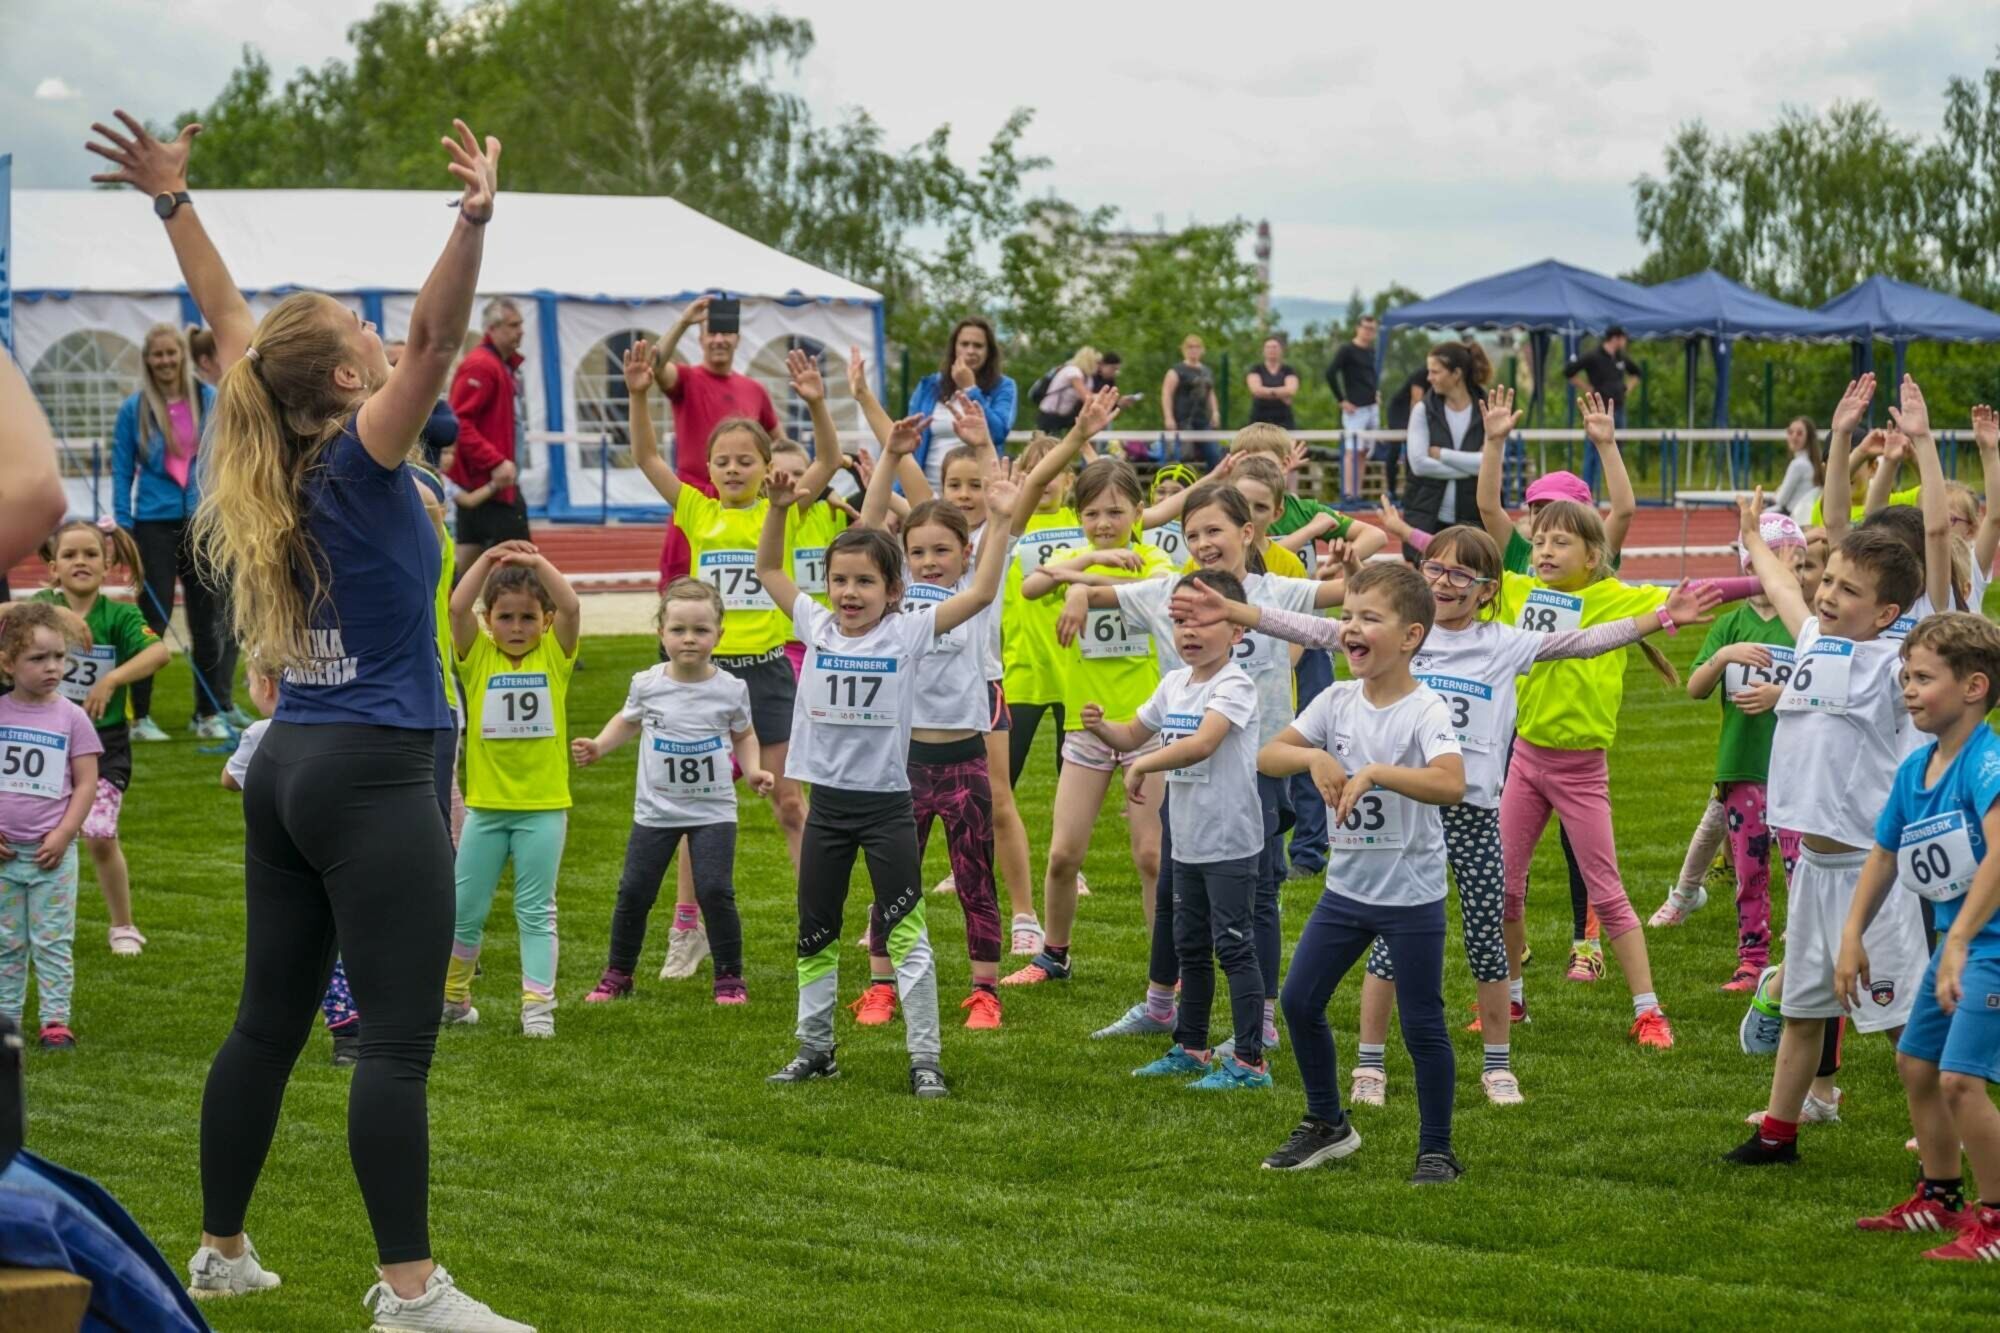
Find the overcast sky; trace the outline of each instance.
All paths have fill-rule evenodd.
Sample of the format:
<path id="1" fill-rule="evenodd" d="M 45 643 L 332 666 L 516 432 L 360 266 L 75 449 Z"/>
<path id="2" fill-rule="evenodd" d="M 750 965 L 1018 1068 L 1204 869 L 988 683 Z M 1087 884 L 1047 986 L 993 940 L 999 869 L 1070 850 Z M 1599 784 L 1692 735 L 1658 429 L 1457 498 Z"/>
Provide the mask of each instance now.
<path id="1" fill-rule="evenodd" d="M 1054 160 L 1038 182 L 1083 205 L 1116 204 L 1133 225 L 1268 218 L 1274 231 L 1273 290 L 1282 296 L 1336 299 L 1398 281 L 1427 295 L 1476 276 L 1552 256 L 1611 272 L 1638 262 L 1630 183 L 1660 166 L 1662 147 L 1679 123 L 1699 117 L 1724 134 L 1765 126 L 1785 103 L 1823 107 L 1840 98 L 1874 98 L 1904 132 L 1933 135 L 1947 77 L 1976 74 L 1996 57 L 1992 0 L 1909 0 L 1900 19 L 1853 0 L 1690 0 L 1648 7 L 1531 3 L 1330 5 L 1324 0 L 1110 6 L 1027 0 L 967 11 L 929 0 L 815 0 L 778 7 L 812 19 L 819 39 L 798 83 L 820 114 L 864 106 L 902 143 L 948 121 L 967 162 L 1015 105 L 1037 110 L 1026 149 Z M 84 187 L 94 159 L 80 150 L 89 121 L 119 104 L 152 118 L 208 102 L 251 42 L 282 72 L 347 54 L 344 31 L 374 0 L 0 0 L 0 152 L 13 151 L 17 186 Z"/>

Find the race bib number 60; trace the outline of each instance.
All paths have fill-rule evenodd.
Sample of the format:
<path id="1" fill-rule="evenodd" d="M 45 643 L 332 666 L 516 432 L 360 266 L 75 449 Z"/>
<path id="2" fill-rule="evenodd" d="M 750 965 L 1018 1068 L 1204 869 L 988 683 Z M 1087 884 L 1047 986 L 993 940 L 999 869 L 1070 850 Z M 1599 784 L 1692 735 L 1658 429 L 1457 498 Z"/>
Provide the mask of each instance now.
<path id="1" fill-rule="evenodd" d="M 1978 864 L 1972 849 L 1969 829 L 1963 812 L 1955 811 L 1905 827 L 1897 854 L 1899 884 L 1919 896 L 1935 902 L 1953 901 L 1964 896 L 1970 889 Z"/>
<path id="2" fill-rule="evenodd" d="M 68 760 L 68 737 L 61 733 L 23 727 L 0 727 L 0 792 L 49 799 L 61 799 Z"/>

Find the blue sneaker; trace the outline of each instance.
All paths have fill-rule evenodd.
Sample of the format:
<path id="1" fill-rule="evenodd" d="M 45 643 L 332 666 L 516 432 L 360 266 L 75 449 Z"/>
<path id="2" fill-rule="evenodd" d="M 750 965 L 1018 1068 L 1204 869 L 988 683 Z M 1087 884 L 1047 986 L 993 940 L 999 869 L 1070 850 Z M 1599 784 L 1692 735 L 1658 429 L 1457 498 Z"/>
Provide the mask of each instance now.
<path id="1" fill-rule="evenodd" d="M 1158 1077 L 1208 1073 L 1212 1067 L 1210 1062 L 1201 1060 L 1187 1053 L 1177 1042 L 1166 1055 L 1133 1071 L 1133 1077 Z"/>
<path id="2" fill-rule="evenodd" d="M 1239 1062 L 1233 1055 L 1218 1060 L 1204 1077 L 1186 1085 L 1190 1090 L 1223 1091 L 1269 1089 L 1274 1085 L 1268 1070 L 1256 1070 Z"/>
<path id="3" fill-rule="evenodd" d="M 1750 1055 L 1771 1055 L 1776 1052 L 1783 1025 L 1778 1003 L 1769 997 L 1770 985 L 1778 969 L 1769 966 L 1762 973 L 1752 1000 L 1739 1026 L 1739 1045 L 1744 1053 Z"/>

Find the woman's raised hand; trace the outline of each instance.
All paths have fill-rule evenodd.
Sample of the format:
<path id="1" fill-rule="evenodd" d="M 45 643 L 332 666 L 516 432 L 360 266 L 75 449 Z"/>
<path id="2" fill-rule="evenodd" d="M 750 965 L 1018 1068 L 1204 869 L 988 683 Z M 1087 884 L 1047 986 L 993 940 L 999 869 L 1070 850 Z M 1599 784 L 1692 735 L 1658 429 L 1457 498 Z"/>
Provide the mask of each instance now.
<path id="1" fill-rule="evenodd" d="M 623 374 L 629 393 L 633 395 L 645 395 L 654 386 L 650 344 L 646 340 L 640 339 L 633 342 L 626 350 L 623 357 Z"/>
<path id="2" fill-rule="evenodd" d="M 204 128 L 196 122 L 183 126 L 173 140 L 163 142 L 155 138 L 141 123 L 121 109 L 113 113 L 126 129 L 122 134 L 97 121 L 91 130 L 106 142 L 88 141 L 85 148 L 117 165 L 119 170 L 91 175 L 94 183 L 126 183 L 148 195 L 177 192 L 187 187 L 187 168 L 193 140 Z"/>
<path id="3" fill-rule="evenodd" d="M 464 191 L 460 204 L 461 215 L 469 222 L 484 223 L 492 217 L 498 186 L 498 166 L 502 145 L 496 137 L 486 136 L 483 147 L 463 120 L 454 118 L 453 125 L 458 137 L 444 136 L 440 140 L 452 155 L 447 170 L 464 183 Z"/>

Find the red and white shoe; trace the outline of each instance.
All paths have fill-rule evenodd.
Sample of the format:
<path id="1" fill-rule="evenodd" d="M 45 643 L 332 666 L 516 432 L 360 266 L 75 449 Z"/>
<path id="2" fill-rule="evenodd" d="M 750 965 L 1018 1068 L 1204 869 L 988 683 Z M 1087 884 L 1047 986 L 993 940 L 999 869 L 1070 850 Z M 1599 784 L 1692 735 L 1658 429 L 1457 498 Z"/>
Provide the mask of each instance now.
<path id="1" fill-rule="evenodd" d="M 1966 1211 L 1972 1215 L 1971 1220 L 1962 1226 L 1957 1238 L 1940 1247 L 1924 1252 L 1925 1259 L 1985 1262 L 2000 1260 L 2000 1209 L 1982 1207 Z"/>
<path id="2" fill-rule="evenodd" d="M 1674 1044 L 1674 1036 L 1663 1009 L 1656 1006 L 1635 1019 L 1628 1033 L 1640 1046 L 1658 1049 L 1670 1049 Z"/>
<path id="3" fill-rule="evenodd" d="M 1934 1199 L 1925 1198 L 1921 1188 L 1909 1198 L 1880 1215 L 1858 1218 L 1856 1224 L 1859 1230 L 1874 1232 L 1934 1232 L 1959 1233 L 1974 1223 L 1974 1209 L 1968 1208 L 1952 1211 Z"/>

